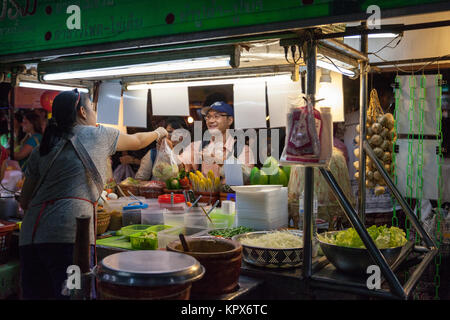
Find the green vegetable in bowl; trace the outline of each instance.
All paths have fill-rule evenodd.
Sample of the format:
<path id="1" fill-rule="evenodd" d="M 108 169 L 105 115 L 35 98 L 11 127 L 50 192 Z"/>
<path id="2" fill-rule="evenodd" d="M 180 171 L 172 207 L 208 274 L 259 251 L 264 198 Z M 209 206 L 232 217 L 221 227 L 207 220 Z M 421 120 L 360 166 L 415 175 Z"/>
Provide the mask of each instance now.
<path id="1" fill-rule="evenodd" d="M 367 229 L 367 231 L 377 247 L 377 248 L 382 249 L 400 247 L 406 244 L 407 240 L 405 236 L 405 232 L 401 229 L 397 227 L 390 227 L 373 225 Z M 354 228 L 348 228 L 350 229 L 343 230 L 331 235 L 318 235 L 318 239 L 323 242 L 340 246 L 356 248 L 365 248 L 363 242 Z"/>
<path id="2" fill-rule="evenodd" d="M 140 236 L 147 239 L 156 239 L 156 237 L 157 237 L 155 233 L 151 231 L 143 231 Z"/>
<path id="3" fill-rule="evenodd" d="M 254 231 L 254 229 L 240 226 L 241 227 L 233 228 L 229 228 L 212 230 L 208 233 L 211 235 L 219 237 L 227 238 L 231 238 L 236 235 Z"/>

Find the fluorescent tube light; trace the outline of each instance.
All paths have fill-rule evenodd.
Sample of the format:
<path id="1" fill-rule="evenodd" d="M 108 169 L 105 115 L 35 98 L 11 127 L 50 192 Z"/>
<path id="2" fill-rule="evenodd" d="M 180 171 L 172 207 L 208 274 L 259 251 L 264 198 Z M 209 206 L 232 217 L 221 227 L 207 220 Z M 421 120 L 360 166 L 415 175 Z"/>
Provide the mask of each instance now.
<path id="1" fill-rule="evenodd" d="M 38 89 L 52 90 L 59 91 L 65 91 L 69 90 L 78 89 L 79 92 L 88 93 L 89 93 L 89 90 L 85 88 L 73 87 L 57 85 L 53 85 L 40 83 L 26 82 L 19 82 L 19 87 L 33 88 Z"/>
<path id="2" fill-rule="evenodd" d="M 213 80 L 207 80 L 176 82 L 165 82 L 149 84 L 131 84 L 126 86 L 127 91 L 136 90 L 145 90 L 155 88 L 161 88 L 186 86 L 190 87 L 197 86 L 220 85 L 243 83 L 254 83 L 260 81 L 272 81 L 270 82 L 282 81 L 280 82 L 292 81 L 290 73 L 285 75 L 267 76 L 256 77 L 240 78 L 221 79 Z"/>
<path id="3" fill-rule="evenodd" d="M 373 34 L 368 34 L 368 38 L 394 38 L 398 36 L 398 34 L 392 33 L 375 33 Z M 345 39 L 358 39 L 362 36 L 358 35 L 354 35 L 352 36 L 347 36 L 343 38 Z"/>
<path id="4" fill-rule="evenodd" d="M 336 72 L 340 73 L 347 76 L 354 76 L 355 74 L 354 72 L 348 69 L 342 67 L 338 67 L 338 68 L 331 63 L 323 61 L 324 60 L 317 60 L 317 64 L 316 62 L 317 67 L 319 67 L 323 68 Z"/>
<path id="5" fill-rule="evenodd" d="M 93 69 L 69 72 L 55 73 L 47 74 L 43 76 L 43 80 L 58 80 L 67 79 L 90 78 L 95 78 L 111 76 L 131 75 L 164 72 L 186 70 L 190 70 L 226 67 L 230 67 L 229 61 L 230 57 L 228 56 L 216 56 L 214 57 L 198 58 L 177 60 L 151 63 L 147 64 L 132 65 L 109 68 Z"/>

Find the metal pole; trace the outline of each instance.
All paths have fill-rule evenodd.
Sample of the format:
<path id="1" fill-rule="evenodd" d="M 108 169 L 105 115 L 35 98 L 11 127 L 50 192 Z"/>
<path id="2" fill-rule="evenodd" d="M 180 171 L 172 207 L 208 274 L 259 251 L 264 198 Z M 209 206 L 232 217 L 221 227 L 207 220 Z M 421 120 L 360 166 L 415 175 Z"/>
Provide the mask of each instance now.
<path id="1" fill-rule="evenodd" d="M 314 172 L 312 167 L 305 167 L 304 196 L 304 221 L 303 226 L 304 248 L 304 256 L 303 267 L 304 275 L 307 279 L 311 277 L 312 273 L 312 230 L 314 186 Z M 307 68 L 306 76 L 307 80 L 306 90 L 308 101 L 310 98 L 314 108 L 315 102 L 314 96 L 316 89 L 316 53 L 317 49 L 316 44 L 312 37 L 305 44 L 305 49 L 304 56 Z"/>
<path id="2" fill-rule="evenodd" d="M 409 279 L 404 286 L 404 290 L 407 296 L 409 296 L 417 284 L 420 279 L 420 278 L 425 271 L 426 269 L 432 261 L 432 259 L 436 256 L 438 252 L 438 248 L 432 248 L 425 256 L 422 261 L 417 267 Z"/>
<path id="3" fill-rule="evenodd" d="M 367 98 L 367 62 L 365 61 L 360 61 L 360 119 L 359 123 L 360 127 L 359 140 L 359 190 L 358 201 L 359 211 L 358 211 L 360 219 L 363 225 L 365 224 L 366 186 L 366 174 L 365 170 L 366 162 L 366 155 L 363 148 L 363 142 L 366 137 L 366 120 Z M 368 48 L 368 43 L 367 34 L 362 36 L 361 37 L 361 51 L 363 54 L 367 54 Z M 363 24 L 365 28 L 365 21 Z"/>
<path id="4" fill-rule="evenodd" d="M 382 273 L 388 282 L 391 289 L 398 296 L 405 299 L 406 295 L 401 284 L 389 266 L 384 257 L 376 246 L 366 229 L 363 223 L 359 220 L 355 211 L 346 197 L 330 171 L 320 168 L 320 171 L 338 200 L 347 217 L 348 218 L 360 237 L 373 261 L 378 265 Z"/>

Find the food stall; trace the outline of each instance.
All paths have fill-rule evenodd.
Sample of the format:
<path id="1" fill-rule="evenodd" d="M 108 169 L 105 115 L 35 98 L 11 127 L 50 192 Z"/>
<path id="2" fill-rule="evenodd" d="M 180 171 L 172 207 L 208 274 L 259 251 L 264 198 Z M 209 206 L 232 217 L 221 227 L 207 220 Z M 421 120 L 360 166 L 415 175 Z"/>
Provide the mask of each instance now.
<path id="1" fill-rule="evenodd" d="M 196 172 L 182 173 L 172 164 L 152 170 L 164 183 L 128 179 L 105 186 L 96 221 L 98 259 L 95 274 L 100 282 L 104 281 L 103 297 L 143 297 L 148 291 L 139 292 L 121 288 L 129 279 L 121 279 L 115 274 L 119 262 L 111 258 L 114 253 L 132 261 L 126 269 L 143 288 L 159 286 L 171 275 L 182 285 L 193 281 L 192 288 L 180 287 L 179 291 L 158 293 L 157 297 L 185 297 L 191 289 L 191 298 L 240 299 L 256 297 L 262 299 L 305 299 L 317 297 L 329 298 L 331 291 L 338 291 L 354 298 L 367 297 L 394 299 L 409 299 L 426 268 L 435 260 L 439 248 L 424 228 L 380 159 L 366 135 L 366 123 L 374 120 L 369 118 L 368 69 L 370 65 L 367 53 L 368 34 L 386 32 L 387 28 L 371 30 L 365 26 L 329 30 L 325 24 L 368 19 L 364 8 L 345 8 L 337 1 L 329 1 L 324 9 L 318 4 L 293 5 L 290 1 L 280 2 L 269 9 L 267 2 L 231 2 L 219 8 L 200 0 L 191 7 L 183 5 L 179 15 L 170 5 L 164 5 L 152 15 L 165 16 L 165 31 L 160 24 L 154 29 L 140 16 L 110 23 L 106 13 L 95 26 L 83 25 L 82 31 L 59 29 L 44 32 L 46 41 L 35 51 L 20 50 L 17 46 L 6 49 L 0 56 L 0 64 L 10 71 L 12 88 L 27 81 L 89 88 L 99 113 L 119 113 L 104 109 L 111 91 L 123 99 L 113 108 L 126 110 L 125 100 L 135 98 L 147 102 L 147 90 L 151 88 L 152 105 L 155 111 L 158 93 L 177 96 L 177 85 L 188 88 L 185 82 L 201 82 L 211 86 L 215 81 L 280 76 L 287 75 L 291 84 L 301 80 L 302 92 L 307 102 L 296 105 L 313 109 L 316 104 L 316 66 L 328 66 L 336 70 L 351 70 L 351 76 L 360 79 L 360 105 L 358 155 L 360 168 L 365 168 L 368 157 L 384 183 L 389 188 L 424 243 L 420 245 L 410 241 L 394 248 L 379 248 L 372 230 L 365 227 L 365 192 L 360 192 L 357 210 L 343 190 L 329 166 L 332 136 L 328 136 L 329 154 L 312 166 L 292 156 L 277 163 L 270 161 L 263 164 L 261 170 L 251 170 L 249 185 L 233 185 L 223 190 L 218 176 Z M 359 237 L 363 249 L 333 244 L 334 235 L 319 241 L 323 256 L 318 254 L 314 209 L 314 170 L 318 170 L 353 228 L 351 237 Z M 302 165 L 304 171 L 302 193 L 303 225 L 300 231 L 269 231 L 286 227 L 288 222 L 287 188 L 292 172 L 287 169 L 289 165 Z M 190 259 L 172 255 L 183 272 L 168 269 L 156 279 L 143 279 L 139 263 L 140 259 L 156 261 L 163 250 L 154 249 L 164 249 L 196 258 Z M 382 289 L 371 290 L 366 287 L 366 275 L 348 275 L 356 265 L 359 272 L 374 262 L 378 265 L 386 282 Z M 209 279 L 207 270 L 212 270 L 208 259 L 221 261 L 219 275 L 224 269 L 234 270 L 229 276 L 231 283 L 220 284 L 223 291 L 210 293 L 211 283 L 216 283 L 218 279 Z M 379 6 L 394 17 L 417 13 L 420 7 L 405 2 L 394 8 Z M 397 274 L 412 254 L 418 255 L 412 276 L 401 283 Z M 37 61 L 37 79 L 18 73 L 18 65 Z M 266 100 L 254 112 L 265 123 L 255 128 L 265 128 L 267 117 L 273 119 L 279 110 L 266 113 Z M 357 50 L 336 39 L 352 35 L 361 35 L 363 45 Z M 283 248 L 273 248 L 252 242 L 265 236 L 273 237 L 267 242 L 295 243 Z M 103 3 L 105 12 L 115 13 L 119 10 L 131 10 L 118 0 Z M 445 25 L 394 25 L 387 30 L 397 32 Z M 425 1 L 420 8 L 421 12 L 441 10 L 444 2 Z M 361 170 L 358 178 L 359 190 L 366 190 L 366 170 Z M 205 258 L 205 243 L 220 248 Z M 272 12 L 286 12 L 287 8 L 294 9 L 284 21 Z M 239 128 L 251 128 L 240 110 Z M 135 13 L 146 6 L 144 1 L 137 1 L 131 6 Z M 391 129 L 392 119 L 380 121 L 380 129 Z M 131 87 L 141 85 L 146 94 L 132 93 Z M 131 71 L 132 65 L 146 65 L 147 71 Z M 87 8 L 87 21 L 92 21 L 94 8 Z M 112 277 L 119 279 L 113 286 L 104 284 Z M 269 184 L 263 183 L 265 168 L 269 173 Z M 61 18 L 61 6 L 56 5 L 54 14 Z M 353 261 L 356 252 L 365 256 L 359 261 Z M 40 11 L 33 12 L 26 20 L 41 15 Z M 293 127 L 284 119 L 288 135 Z M 168 88 L 157 88 L 158 84 L 174 84 Z M 392 231 L 377 228 L 376 235 Z M 52 7 L 48 6 L 45 13 L 51 17 Z M 332 135 L 330 120 L 325 128 Z M 24 36 L 21 40 L 22 45 L 31 40 Z M 281 113 L 288 114 L 287 101 Z M 105 40 L 104 34 L 109 34 L 112 38 Z M 154 265 L 160 269 L 168 266 Z"/>

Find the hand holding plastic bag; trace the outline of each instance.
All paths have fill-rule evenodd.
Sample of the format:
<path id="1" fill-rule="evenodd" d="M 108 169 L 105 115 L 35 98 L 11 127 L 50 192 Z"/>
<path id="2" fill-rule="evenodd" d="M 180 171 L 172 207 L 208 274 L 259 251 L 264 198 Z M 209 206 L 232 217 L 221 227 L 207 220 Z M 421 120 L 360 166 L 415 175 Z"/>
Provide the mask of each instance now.
<path id="1" fill-rule="evenodd" d="M 158 150 L 157 156 L 152 170 L 153 176 L 161 180 L 161 181 L 165 181 L 168 179 L 177 177 L 179 173 L 179 170 L 177 162 L 175 158 L 175 155 L 165 138 L 161 143 L 161 144 Z"/>

